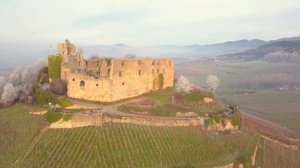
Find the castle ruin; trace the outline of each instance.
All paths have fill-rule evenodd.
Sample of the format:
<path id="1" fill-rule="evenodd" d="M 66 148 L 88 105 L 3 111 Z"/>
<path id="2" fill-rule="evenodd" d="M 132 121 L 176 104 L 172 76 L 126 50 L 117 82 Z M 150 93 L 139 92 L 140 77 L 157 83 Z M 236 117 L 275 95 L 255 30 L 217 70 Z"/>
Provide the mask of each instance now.
<path id="1" fill-rule="evenodd" d="M 98 58 L 84 59 L 82 52 L 78 52 L 75 45 L 66 40 L 64 41 L 66 42 L 58 44 L 58 55 L 63 56 L 63 62 L 61 68 L 61 79 L 67 81 L 67 89 L 68 87 L 67 95 L 72 98 L 89 100 L 94 101 L 111 102 L 136 96 L 155 90 L 162 89 L 173 86 L 174 74 L 174 64 L 172 59 L 162 58 Z"/>

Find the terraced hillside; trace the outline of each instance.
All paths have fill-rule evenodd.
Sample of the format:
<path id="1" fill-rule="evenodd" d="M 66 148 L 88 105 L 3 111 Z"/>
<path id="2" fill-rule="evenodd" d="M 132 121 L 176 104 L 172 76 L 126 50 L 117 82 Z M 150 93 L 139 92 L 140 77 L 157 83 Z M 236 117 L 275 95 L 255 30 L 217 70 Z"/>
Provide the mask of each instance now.
<path id="1" fill-rule="evenodd" d="M 190 165 L 204 167 L 227 164 L 235 160 L 239 155 L 244 144 L 251 140 L 250 136 L 230 135 L 220 135 L 200 133 L 199 128 L 193 128 L 163 127 L 165 128 L 117 124 L 110 124 L 103 127 L 87 127 L 68 129 L 56 129 L 48 130 L 42 139 L 36 145 L 30 154 L 20 164 L 21 167 L 40 167 L 38 166 L 52 167 L 56 166 L 61 167 L 168 167 Z"/>
<path id="2" fill-rule="evenodd" d="M 45 121 L 44 116 L 40 116 L 34 115 L 29 114 L 29 111 L 38 110 L 37 108 L 20 105 L 15 106 L 10 108 L 0 109 L 0 167 L 13 167 L 15 161 L 22 155 L 26 152 L 32 141 L 41 131 L 46 125 Z"/>
<path id="3" fill-rule="evenodd" d="M 250 167 L 251 158 L 260 139 L 255 132 L 248 130 L 241 130 L 234 133 L 224 133 L 208 132 L 203 130 L 199 127 L 160 127 L 110 123 L 100 127 L 93 127 L 95 126 L 66 129 L 50 129 L 45 122 L 45 115 L 33 115 L 28 112 L 37 109 L 26 106 L 18 105 L 8 108 L 0 109 L 0 120 L 1 128 L 0 145 L 1 153 L 0 157 L 1 161 L 0 167 L 108 167 L 205 167 L 222 166 L 233 162 L 237 163 L 242 162 L 246 167 Z M 284 165 L 289 165 L 291 168 L 299 165 L 295 157 L 299 156 L 299 151 L 286 149 L 275 144 L 270 145 L 264 141 L 261 141 L 255 163 L 260 166 L 273 166 L 273 160 L 280 158 L 284 161 Z"/>

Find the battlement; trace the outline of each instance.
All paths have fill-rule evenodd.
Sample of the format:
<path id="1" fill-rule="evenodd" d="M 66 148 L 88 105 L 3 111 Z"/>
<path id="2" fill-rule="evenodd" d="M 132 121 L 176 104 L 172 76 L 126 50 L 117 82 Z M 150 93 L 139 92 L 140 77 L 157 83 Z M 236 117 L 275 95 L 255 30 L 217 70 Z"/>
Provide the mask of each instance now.
<path id="1" fill-rule="evenodd" d="M 139 95 L 151 91 L 165 88 L 173 86 L 174 74 L 174 65 L 172 59 L 164 58 L 101 58 L 83 59 L 83 53 L 74 53 L 76 50 L 76 46 L 66 41 L 66 44 L 60 46 L 66 48 L 72 48 L 69 50 L 58 50 L 58 54 L 63 56 L 64 59 L 66 59 L 62 65 L 61 76 L 62 79 L 67 81 L 68 85 L 68 96 L 74 98 L 91 100 L 95 101 L 110 102 Z"/>

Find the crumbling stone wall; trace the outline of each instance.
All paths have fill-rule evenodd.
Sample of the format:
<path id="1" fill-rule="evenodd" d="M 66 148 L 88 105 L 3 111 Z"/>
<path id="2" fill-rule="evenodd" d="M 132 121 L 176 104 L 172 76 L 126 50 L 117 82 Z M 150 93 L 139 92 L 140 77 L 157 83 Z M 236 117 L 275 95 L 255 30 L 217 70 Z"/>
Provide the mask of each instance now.
<path id="1" fill-rule="evenodd" d="M 68 54 L 68 59 L 62 64 L 61 73 L 61 78 L 67 81 L 68 85 L 68 90 L 67 94 L 69 97 L 96 101 L 111 102 L 136 96 L 154 90 L 158 90 L 159 88 L 158 84 L 159 76 L 163 76 L 162 88 L 172 87 L 174 78 L 174 64 L 172 59 L 156 58 L 126 58 L 104 59 L 96 58 L 88 60 L 84 59 L 82 53 L 75 53 L 76 49 L 74 45 L 67 41 L 66 41 L 64 45 L 59 45 L 62 49 L 59 48 L 59 54 Z"/>
<path id="2" fill-rule="evenodd" d="M 174 126 L 179 127 L 198 126 L 202 127 L 204 126 L 204 122 L 203 118 L 171 118 L 157 117 L 153 117 L 133 116 L 124 116 L 120 118 L 116 118 L 105 115 L 104 115 L 103 119 L 103 123 L 123 123 L 140 125 L 157 126 L 167 126 L 169 127 Z"/>

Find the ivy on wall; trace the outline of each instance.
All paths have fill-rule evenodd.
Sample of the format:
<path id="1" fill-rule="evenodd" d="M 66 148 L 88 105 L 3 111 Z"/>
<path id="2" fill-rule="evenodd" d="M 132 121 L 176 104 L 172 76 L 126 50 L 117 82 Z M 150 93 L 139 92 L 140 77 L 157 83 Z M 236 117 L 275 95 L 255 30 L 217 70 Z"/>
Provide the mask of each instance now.
<path id="1" fill-rule="evenodd" d="M 56 55 L 52 55 L 48 57 L 48 70 L 49 78 L 54 79 L 60 79 L 61 77 L 61 65 L 63 61 L 63 58 L 60 56 Z"/>
<path id="2" fill-rule="evenodd" d="M 153 88 L 158 89 L 163 89 L 164 83 L 164 78 L 163 74 L 160 74 L 156 77 L 155 78 L 153 82 Z"/>
<path id="3" fill-rule="evenodd" d="M 159 89 L 163 89 L 164 83 L 164 78 L 163 74 L 159 74 L 158 77 L 158 87 Z"/>

